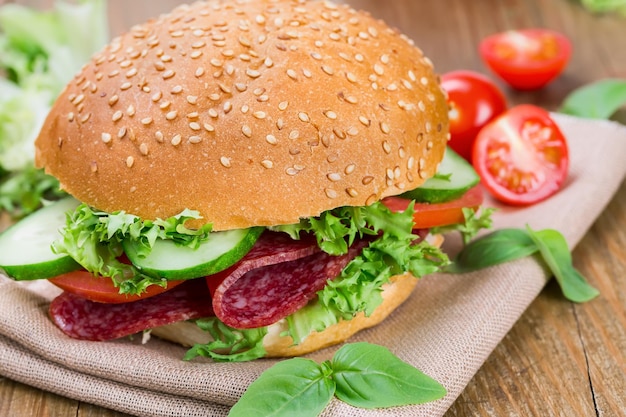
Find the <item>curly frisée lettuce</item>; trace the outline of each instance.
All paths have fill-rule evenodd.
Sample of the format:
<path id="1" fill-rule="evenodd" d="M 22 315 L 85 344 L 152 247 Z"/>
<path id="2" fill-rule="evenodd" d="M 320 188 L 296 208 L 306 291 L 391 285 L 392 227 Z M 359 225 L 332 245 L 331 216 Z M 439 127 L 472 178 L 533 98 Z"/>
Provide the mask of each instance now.
<path id="1" fill-rule="evenodd" d="M 29 213 L 41 205 L 22 205 L 22 201 L 40 200 L 58 189 L 58 183 L 48 179 L 43 175 L 20 175 L 26 171 L 33 171 L 34 148 L 33 143 L 54 100 L 65 85 L 95 51 L 105 45 L 109 38 L 105 0 L 91 0 L 75 3 L 56 1 L 53 10 L 45 11 L 14 4 L 0 5 L 0 197 L 3 201 L 2 208 L 16 217 Z M 7 181 L 19 182 L 28 186 L 17 189 L 13 187 L 1 187 Z M 47 188 L 43 190 L 39 183 L 42 178 Z"/>
<path id="2" fill-rule="evenodd" d="M 94 210 L 86 204 L 81 204 L 75 211 L 68 213 L 66 225 L 61 231 L 61 239 L 54 242 L 52 248 L 55 253 L 64 253 L 69 255 L 88 271 L 97 276 L 111 277 L 115 285 L 119 287 L 121 294 L 141 294 L 150 285 L 154 284 L 163 286 L 167 283 L 162 277 L 148 275 L 130 264 L 123 263 L 118 259 L 123 253 L 123 240 L 130 239 L 138 244 L 139 252 L 146 254 L 150 251 L 157 239 L 171 240 L 180 245 L 196 248 L 202 241 L 207 239 L 212 225 L 206 225 L 198 229 L 189 229 L 184 225 L 187 220 L 200 218 L 197 211 L 185 210 L 179 214 L 168 219 L 142 220 L 136 216 L 122 211 L 111 214 Z"/>
<path id="3" fill-rule="evenodd" d="M 409 272 L 418 278 L 436 272 L 449 263 L 448 257 L 439 249 L 424 241 L 417 242 L 418 236 L 412 233 L 413 219 L 413 203 L 403 212 L 392 212 L 380 202 L 366 207 L 343 207 L 323 213 L 319 218 L 305 219 L 297 225 L 272 228 L 288 232 L 297 239 L 300 231 L 315 233 L 321 249 L 338 254 L 347 252 L 346 240 L 351 243 L 357 236 L 380 235 L 347 265 L 338 277 L 328 282 L 325 288 L 318 292 L 318 298 L 286 318 L 288 326 L 285 336 L 291 336 L 295 344 L 301 343 L 303 339 L 313 331 L 321 331 L 343 319 L 347 321 L 362 311 L 368 317 L 382 302 L 382 287 L 394 275 Z M 261 343 L 267 328 L 240 330 L 231 328 L 213 318 L 208 321 L 196 321 L 200 328 L 209 332 L 215 341 L 196 345 L 185 355 L 187 360 L 200 356 L 210 357 L 217 361 L 240 361 L 256 359 L 266 355 Z"/>

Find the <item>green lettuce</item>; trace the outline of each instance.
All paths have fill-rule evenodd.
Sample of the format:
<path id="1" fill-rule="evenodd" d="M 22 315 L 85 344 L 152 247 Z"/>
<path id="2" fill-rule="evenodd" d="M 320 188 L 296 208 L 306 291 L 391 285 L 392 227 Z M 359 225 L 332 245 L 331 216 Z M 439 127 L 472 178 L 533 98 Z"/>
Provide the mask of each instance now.
<path id="1" fill-rule="evenodd" d="M 123 254 L 123 242 L 128 239 L 138 243 L 140 254 L 148 254 L 157 239 L 173 240 L 176 244 L 197 248 L 201 242 L 207 239 L 211 230 L 210 223 L 198 229 L 190 229 L 185 226 L 187 220 L 200 218 L 197 211 L 185 210 L 179 214 L 168 219 L 142 220 L 137 216 L 120 211 L 111 214 L 93 209 L 85 204 L 81 204 L 72 212 L 68 213 L 65 227 L 60 230 L 61 238 L 53 243 L 52 248 L 55 253 L 64 253 L 70 256 L 88 271 L 97 276 L 111 277 L 121 294 L 141 294 L 150 285 L 165 285 L 167 281 L 160 277 L 146 274 L 130 264 L 124 263 L 117 259 Z"/>
<path id="2" fill-rule="evenodd" d="M 106 44 L 109 38 L 106 5 L 105 0 L 91 0 L 77 3 L 57 1 L 52 10 L 42 11 L 16 4 L 7 4 L 0 7 L 0 77 L 0 123 L 0 198 L 3 202 L 2 207 L 16 217 L 27 214 L 41 205 L 21 204 L 48 195 L 58 194 L 58 183 L 49 180 L 42 174 L 33 175 L 34 141 L 55 99 L 63 88 L 94 52 Z M 4 185 L 6 181 L 19 182 L 24 186 L 20 189 Z M 41 190 L 39 194 L 27 195 L 33 190 Z M 50 187 L 42 191 L 42 184 Z"/>
<path id="3" fill-rule="evenodd" d="M 288 329 L 285 335 L 291 336 L 296 345 L 313 331 L 321 331 L 342 319 L 349 320 L 362 311 L 368 317 L 382 302 L 382 286 L 390 281 L 391 276 L 408 272 L 418 278 L 437 271 L 449 263 L 447 256 L 439 249 L 424 241 L 417 242 L 418 238 L 413 232 L 413 203 L 403 212 L 392 212 L 383 204 L 378 202 L 367 207 L 343 207 L 326 212 L 317 218 L 303 219 L 299 224 L 272 228 L 289 233 L 294 238 L 299 238 L 301 232 L 314 233 L 321 248 L 330 254 L 339 255 L 347 252 L 349 244 L 357 237 L 379 235 L 365 249 L 348 264 L 337 278 L 329 280 L 325 288 L 318 292 L 318 297 L 308 305 L 287 317 Z M 198 356 L 208 356 L 218 361 L 251 360 L 265 356 L 265 351 L 259 347 L 259 333 L 245 333 L 221 324 L 222 328 L 214 323 L 219 319 L 213 318 L 209 328 L 215 341 L 194 346 L 187 354 L 186 360 Z M 231 354 L 223 354 L 224 340 L 230 341 L 228 350 Z M 255 329 L 266 333 L 266 328 Z"/>

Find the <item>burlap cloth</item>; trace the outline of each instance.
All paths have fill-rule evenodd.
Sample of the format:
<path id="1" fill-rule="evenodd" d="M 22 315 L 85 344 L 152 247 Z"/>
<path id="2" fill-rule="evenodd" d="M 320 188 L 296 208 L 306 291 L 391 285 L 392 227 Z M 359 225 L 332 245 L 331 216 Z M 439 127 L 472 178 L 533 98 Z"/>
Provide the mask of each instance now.
<path id="1" fill-rule="evenodd" d="M 218 364 L 206 360 L 183 362 L 184 349 L 154 338 L 144 345 L 139 338 L 107 342 L 83 342 L 66 338 L 48 319 L 46 298 L 1 276 L 0 284 L 0 375 L 68 397 L 139 416 L 224 416 L 251 382 L 264 370 L 274 364 L 275 360 L 261 360 L 250 363 Z M 439 416 L 444 414 L 491 352 L 543 287 L 548 275 L 537 261 L 529 258 L 474 273 L 462 275 L 436 275 L 425 278 L 408 301 L 380 326 L 360 333 L 352 341 L 363 340 L 387 346 L 400 357 L 437 379 L 449 390 L 445 399 L 424 405 L 372 411 L 357 409 L 334 400 L 324 412 L 324 416 Z M 547 201 L 525 209 L 502 208 L 495 217 L 495 227 L 523 227 L 528 223 L 533 229 L 555 228 L 563 232 L 572 248 L 581 239 L 619 187 L 626 173 L 626 128 L 610 122 L 587 121 L 559 115 L 557 120 L 570 142 L 571 174 L 562 191 Z M 330 348 L 310 356 L 318 361 L 329 358 L 337 348 Z M 448 245 L 453 251 L 458 243 L 450 238 Z"/>

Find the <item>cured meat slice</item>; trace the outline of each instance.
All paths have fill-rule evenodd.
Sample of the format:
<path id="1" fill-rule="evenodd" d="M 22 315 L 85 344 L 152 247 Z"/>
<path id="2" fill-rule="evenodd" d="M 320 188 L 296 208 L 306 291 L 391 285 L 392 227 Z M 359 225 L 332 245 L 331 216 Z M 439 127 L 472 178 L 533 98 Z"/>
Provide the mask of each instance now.
<path id="1" fill-rule="evenodd" d="M 164 293 L 148 298 L 128 303 L 114 304 L 100 303 L 87 300 L 79 296 L 65 292 L 53 300 L 50 305 L 49 313 L 53 321 L 64 333 L 73 338 L 84 340 L 99 341 L 110 340 L 134 334 L 144 330 L 159 326 L 196 318 L 214 316 L 209 292 L 204 280 L 195 279 L 184 283 Z"/>
<path id="2" fill-rule="evenodd" d="M 325 285 L 328 280 L 337 277 L 349 261 L 353 258 L 367 245 L 366 241 L 356 242 L 346 255 L 333 256 L 321 251 L 314 240 L 290 242 L 297 245 L 299 249 L 290 247 L 286 250 L 282 250 L 284 236 L 269 233 L 262 236 L 263 242 L 256 247 L 237 264 L 221 274 L 219 279 L 224 279 L 216 288 L 213 294 L 213 306 L 217 317 L 226 324 L 235 328 L 253 328 L 266 326 L 272 324 L 305 306 Z"/>

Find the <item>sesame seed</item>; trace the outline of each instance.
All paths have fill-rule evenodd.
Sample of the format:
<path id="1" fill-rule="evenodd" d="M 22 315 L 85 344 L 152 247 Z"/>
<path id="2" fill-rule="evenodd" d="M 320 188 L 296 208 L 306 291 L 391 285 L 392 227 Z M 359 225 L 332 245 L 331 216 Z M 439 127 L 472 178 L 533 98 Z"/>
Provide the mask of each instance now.
<path id="1" fill-rule="evenodd" d="M 323 58 L 322 55 L 316 52 L 313 52 L 309 55 L 313 58 L 317 60 L 321 60 Z"/>
<path id="2" fill-rule="evenodd" d="M 425 111 L 426 108 L 424 102 L 420 100 L 418 103 L 418 107 L 422 112 Z"/>
<path id="3" fill-rule="evenodd" d="M 289 103 L 286 101 L 282 101 L 284 102 L 280 102 L 278 105 L 279 110 L 283 111 L 287 108 Z"/>
<path id="4" fill-rule="evenodd" d="M 205 71 L 203 67 L 198 67 L 195 72 L 194 74 L 197 78 L 201 77 L 204 73 Z"/>
<path id="5" fill-rule="evenodd" d="M 189 95 L 186 98 L 187 102 L 190 104 L 197 104 L 198 97 L 197 96 Z"/>
<path id="6" fill-rule="evenodd" d="M 385 54 L 383 54 L 382 56 L 381 54 L 380 61 L 384 64 L 388 64 L 389 62 L 389 55 Z"/>
<path id="7" fill-rule="evenodd" d="M 298 115 L 299 119 L 303 122 L 309 122 L 310 120 L 310 119 L 307 113 L 303 112 L 299 112 Z"/>
<path id="8" fill-rule="evenodd" d="M 245 136 L 249 138 L 252 136 L 252 132 L 251 128 L 247 125 L 243 125 L 242 128 L 242 132 Z"/>
<path id="9" fill-rule="evenodd" d="M 289 78 L 294 79 L 292 80 L 297 80 L 297 73 L 292 69 L 288 69 L 286 72 Z"/>
<path id="10" fill-rule="evenodd" d="M 269 169 L 273 168 L 273 162 L 269 160 L 265 160 L 261 161 L 261 164 L 264 168 Z"/>
<path id="11" fill-rule="evenodd" d="M 182 138 L 180 134 L 176 134 L 171 140 L 171 144 L 174 146 L 176 146 L 180 144 L 182 140 Z"/>
<path id="12" fill-rule="evenodd" d="M 199 117 L 199 113 L 197 112 L 191 112 L 186 115 L 186 117 L 189 119 L 197 119 Z"/>
<path id="13" fill-rule="evenodd" d="M 425 86 L 428 85 L 429 81 L 427 77 L 421 77 L 420 79 L 420 83 Z"/>
<path id="14" fill-rule="evenodd" d="M 162 96 L 162 92 L 158 92 L 152 95 L 151 100 L 154 102 L 156 102 L 160 100 Z"/>
<path id="15" fill-rule="evenodd" d="M 192 130 L 197 131 L 201 129 L 201 127 L 199 123 L 195 122 L 191 122 L 190 124 L 189 122 L 189 126 Z"/>
<path id="16" fill-rule="evenodd" d="M 253 116 L 258 119 L 264 119 L 266 117 L 266 113 L 262 111 L 257 111 L 253 113 Z"/>
<path id="17" fill-rule="evenodd" d="M 273 135 L 269 134 L 266 136 L 266 140 L 268 143 L 273 145 L 277 143 L 277 138 Z"/>
<path id="18" fill-rule="evenodd" d="M 430 122 L 426 122 L 425 126 L 427 134 L 428 133 L 430 133 L 432 129 L 432 124 Z"/>
<path id="19" fill-rule="evenodd" d="M 398 88 L 396 84 L 394 83 L 389 84 L 386 88 L 389 91 L 396 91 Z"/>
<path id="20" fill-rule="evenodd" d="M 353 164 L 348 164 L 344 170 L 344 172 L 347 176 L 348 175 L 355 171 L 356 166 Z"/>
<path id="21" fill-rule="evenodd" d="M 114 95 L 109 99 L 108 104 L 109 102 L 109 106 L 113 106 L 114 105 L 118 102 L 119 98 L 119 96 L 118 95 Z"/>
<path id="22" fill-rule="evenodd" d="M 149 117 L 142 119 L 141 122 L 143 125 L 148 125 L 152 123 L 153 119 L 150 117 Z"/>
<path id="23" fill-rule="evenodd" d="M 73 112 L 69 112 L 67 116 L 68 121 L 72 122 L 74 119 L 74 114 Z"/>
<path id="24" fill-rule="evenodd" d="M 348 135 L 355 136 L 359 133 L 358 129 L 355 127 L 350 127 L 346 132 Z"/>
<path id="25" fill-rule="evenodd" d="M 72 101 L 74 105 L 78 105 L 79 104 L 84 100 L 85 96 L 83 94 L 79 94 L 79 95 L 75 97 Z"/>
<path id="26" fill-rule="evenodd" d="M 328 118 L 332 120 L 336 120 L 337 119 L 337 115 L 334 111 L 328 110 L 326 111 L 324 111 L 324 115 Z"/>
<path id="27" fill-rule="evenodd" d="M 206 123 L 204 123 L 203 126 L 206 131 L 210 132 L 214 132 L 215 130 L 214 126 L 210 124 Z"/>
<path id="28" fill-rule="evenodd" d="M 162 132 L 161 131 L 157 131 L 156 133 L 155 131 L 155 139 L 158 141 L 156 142 L 162 143 L 164 140 L 164 136 Z"/>
<path id="29" fill-rule="evenodd" d="M 128 156 L 126 160 L 126 164 L 129 168 L 133 166 L 134 162 L 134 158 L 132 156 Z"/>
<path id="30" fill-rule="evenodd" d="M 203 41 L 197 41 L 193 43 L 192 42 L 191 47 L 194 49 L 198 49 L 203 47 L 207 44 Z"/>
<path id="31" fill-rule="evenodd" d="M 355 56 L 355 60 L 358 62 L 363 62 L 364 60 L 364 58 L 362 54 L 356 54 Z"/>
<path id="32" fill-rule="evenodd" d="M 164 101 L 159 105 L 160 109 L 164 110 L 170 107 L 171 103 L 170 101 Z"/>
<path id="33" fill-rule="evenodd" d="M 411 70 L 409 70 L 408 73 L 408 75 L 411 81 L 415 82 L 416 81 L 416 77 L 414 72 Z"/>
<path id="34" fill-rule="evenodd" d="M 111 134 L 107 133 L 103 133 L 102 132 L 101 137 L 102 142 L 107 143 L 109 143 L 111 140 Z"/>
<path id="35" fill-rule="evenodd" d="M 231 167 L 231 159 L 223 156 L 221 157 L 220 158 L 220 162 L 223 166 L 227 168 Z"/>
<path id="36" fill-rule="evenodd" d="M 269 68 L 273 66 L 274 63 L 270 57 L 266 57 L 264 61 L 264 65 Z"/>
<path id="37" fill-rule="evenodd" d="M 350 188 L 346 188 L 346 192 L 349 196 L 353 197 L 357 197 L 358 195 L 358 191 L 355 189 L 351 187 Z"/>
<path id="38" fill-rule="evenodd" d="M 232 103 L 230 101 L 226 101 L 223 106 L 224 113 L 228 114 L 232 109 Z M 218 115 L 214 116 L 217 117 L 217 116 Z"/>
<path id="39" fill-rule="evenodd" d="M 269 96 L 264 94 L 264 95 L 259 96 L 257 99 L 258 102 L 265 102 L 269 100 Z"/>
<path id="40" fill-rule="evenodd" d="M 141 143 L 141 144 L 139 148 L 141 154 L 145 156 L 146 154 L 147 156 L 149 151 L 148 149 L 148 145 L 145 143 Z"/>
<path id="41" fill-rule="evenodd" d="M 240 111 L 244 114 L 246 114 L 249 110 L 249 106 L 245 104 L 241 106 Z"/>
<path id="42" fill-rule="evenodd" d="M 349 96 L 345 97 L 345 99 L 348 103 L 354 104 L 357 104 L 358 102 L 357 98 L 353 96 Z"/>
<path id="43" fill-rule="evenodd" d="M 380 128 L 383 133 L 388 134 L 390 133 L 390 129 L 389 125 L 385 122 L 381 122 L 380 124 Z"/>
<path id="44" fill-rule="evenodd" d="M 171 121 L 177 117 L 177 111 L 173 110 L 175 111 L 171 111 L 166 114 L 166 119 Z"/>
<path id="45" fill-rule="evenodd" d="M 377 75 L 382 76 L 384 73 L 384 69 L 380 64 L 376 63 L 375 65 L 374 63 L 374 71 Z"/>
<path id="46" fill-rule="evenodd" d="M 310 78 L 312 77 L 312 75 L 311 71 L 307 69 L 303 69 L 302 72 L 305 77 Z"/>
<path id="47" fill-rule="evenodd" d="M 338 196 L 336 191 L 332 189 L 328 188 L 327 188 L 324 190 L 327 197 L 333 199 L 337 197 Z"/>
<path id="48" fill-rule="evenodd" d="M 355 83 L 357 82 L 357 79 L 355 75 L 351 72 L 347 72 L 346 75 L 346 77 L 350 82 Z"/>
<path id="49" fill-rule="evenodd" d="M 135 108 L 132 104 L 127 107 L 127 114 L 131 117 L 135 115 L 136 111 L 135 112 Z"/>
<path id="50" fill-rule="evenodd" d="M 172 78 L 175 74 L 175 71 L 170 69 L 170 70 L 165 71 L 162 75 L 163 80 L 164 79 L 168 79 Z"/>
<path id="51" fill-rule="evenodd" d="M 208 112 L 209 116 L 213 118 L 217 118 L 218 116 L 218 112 L 214 109 L 212 108 L 208 110 Z"/>
<path id="52" fill-rule="evenodd" d="M 189 137 L 188 140 L 190 143 L 195 144 L 199 143 L 202 141 L 202 137 L 201 136 L 193 135 Z"/>
<path id="53" fill-rule="evenodd" d="M 123 127 L 119 129 L 117 135 L 118 138 L 121 139 L 125 136 L 127 132 L 127 128 L 125 127 Z"/>
<path id="54" fill-rule="evenodd" d="M 93 173 L 97 172 L 98 168 L 97 163 L 96 161 L 92 161 L 90 164 L 90 168 L 92 173 Z"/>
<path id="55" fill-rule="evenodd" d="M 390 154 L 391 152 L 391 146 L 388 141 L 383 141 L 382 144 L 383 149 L 386 154 Z"/>
<path id="56" fill-rule="evenodd" d="M 192 59 L 196 59 L 202 56 L 203 55 L 203 51 L 201 50 L 194 50 L 190 55 L 190 56 Z"/>
<path id="57" fill-rule="evenodd" d="M 298 130 L 292 130 L 289 134 L 289 139 L 294 140 L 299 138 L 300 134 Z"/>
<path id="58" fill-rule="evenodd" d="M 137 74 L 138 70 L 135 68 L 133 68 L 126 72 L 125 76 L 128 78 L 130 78 Z"/>
<path id="59" fill-rule="evenodd" d="M 296 169 L 292 167 L 288 167 L 285 172 L 289 175 L 292 176 L 297 175 L 299 171 Z"/>
<path id="60" fill-rule="evenodd" d="M 181 85 L 177 85 L 173 87 L 171 91 L 172 94 L 177 94 L 182 92 L 183 91 L 183 87 Z"/>
<path id="61" fill-rule="evenodd" d="M 369 127 L 371 124 L 371 120 L 364 116 L 359 116 L 359 121 L 364 125 Z"/>
<path id="62" fill-rule="evenodd" d="M 408 80 L 404 80 L 403 78 L 402 82 L 403 86 L 408 89 L 410 90 L 414 87 L 413 86 Z"/>
<path id="63" fill-rule="evenodd" d="M 412 156 L 411 155 L 407 161 L 407 168 L 412 171 L 415 165 L 415 158 Z"/>
<path id="64" fill-rule="evenodd" d="M 333 75 L 334 74 L 334 70 L 330 67 L 326 65 L 322 65 L 321 67 L 322 71 L 329 75 Z"/>
<path id="65" fill-rule="evenodd" d="M 326 175 L 329 180 L 334 182 L 342 180 L 341 179 L 341 175 L 338 173 L 330 173 Z"/>
<path id="66" fill-rule="evenodd" d="M 122 112 L 118 110 L 113 114 L 112 119 L 113 122 L 117 122 L 119 120 L 123 117 L 123 113 Z"/>

